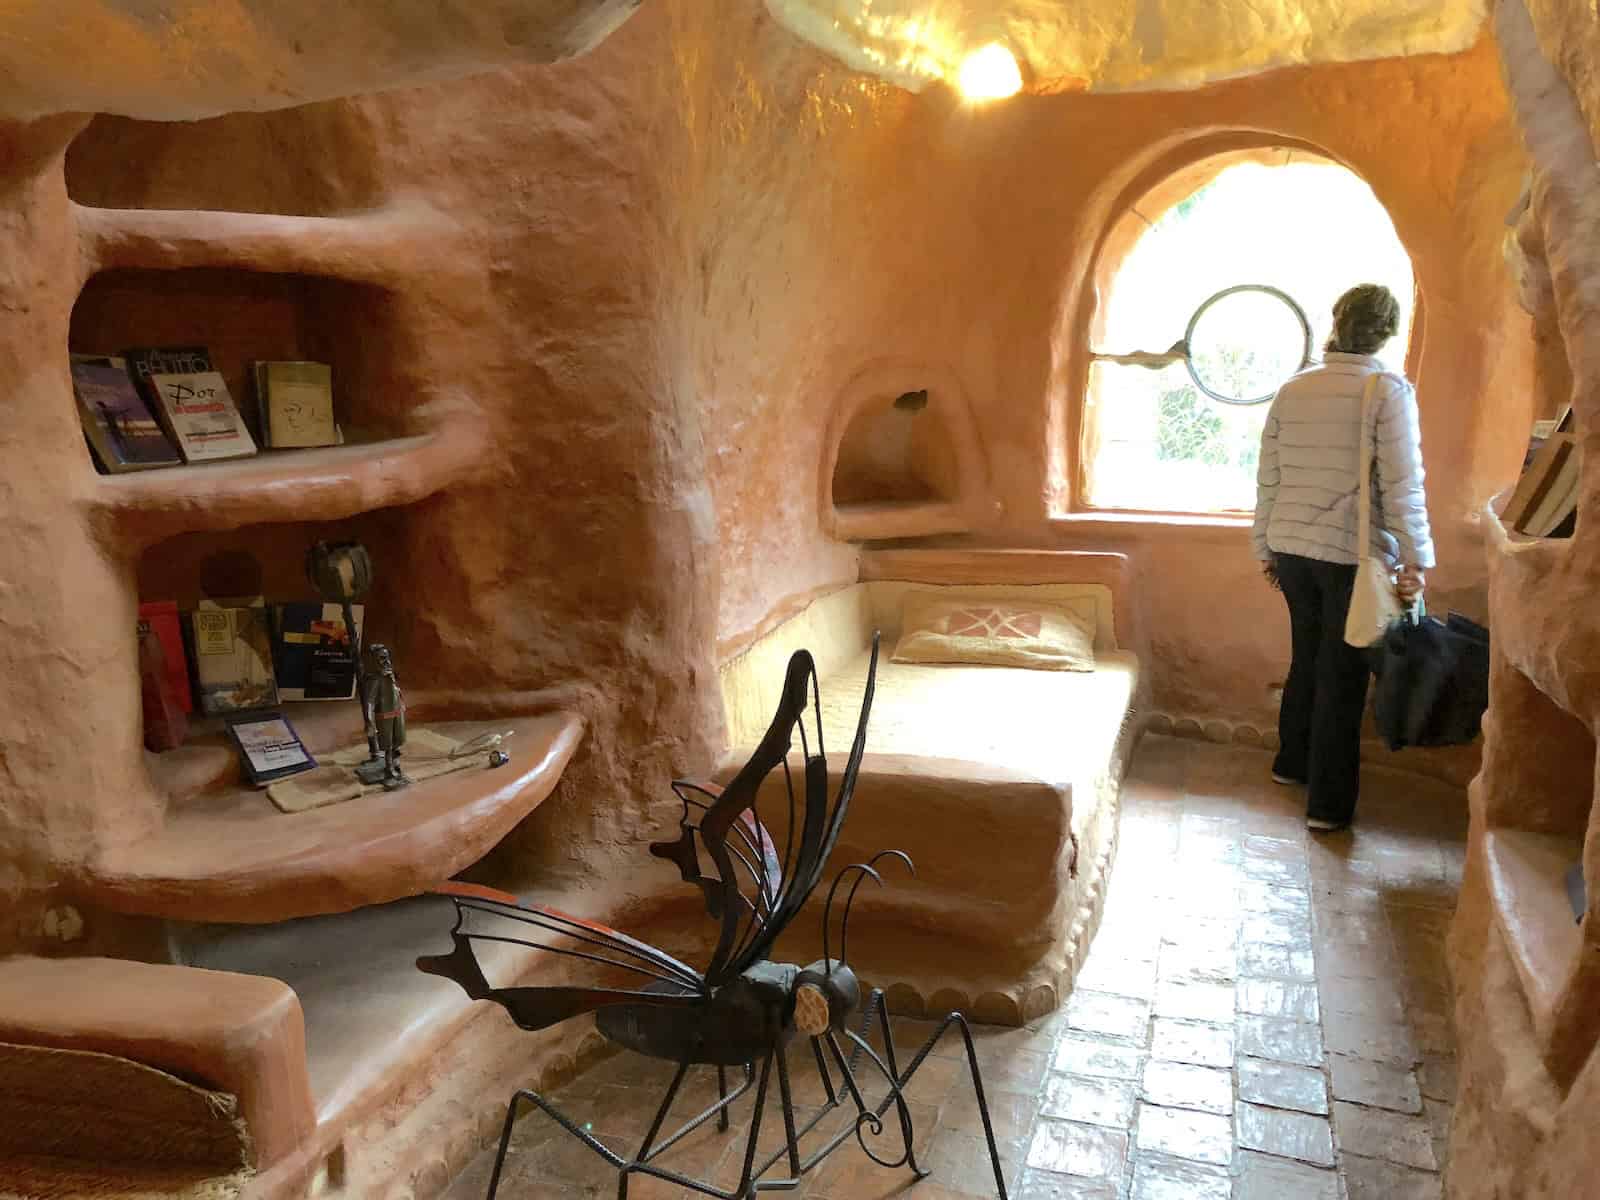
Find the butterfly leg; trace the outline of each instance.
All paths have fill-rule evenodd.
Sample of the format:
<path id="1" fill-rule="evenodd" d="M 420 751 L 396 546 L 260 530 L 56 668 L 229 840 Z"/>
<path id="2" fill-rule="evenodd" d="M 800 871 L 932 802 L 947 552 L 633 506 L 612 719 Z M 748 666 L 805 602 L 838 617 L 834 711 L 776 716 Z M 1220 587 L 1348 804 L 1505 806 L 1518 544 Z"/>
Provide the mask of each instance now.
<path id="1" fill-rule="evenodd" d="M 974 1043 L 969 1025 L 963 1013 L 949 1013 L 920 1049 L 904 1072 L 898 1075 L 900 1089 L 907 1084 L 937 1043 L 953 1025 L 959 1030 L 964 1043 L 967 1059 L 993 1170 L 999 1200 L 1007 1200 L 1008 1194 Z M 893 1044 L 886 1012 L 883 1018 L 883 1030 L 889 1056 L 889 1069 L 894 1070 Z M 871 1048 L 867 1047 L 867 1053 L 872 1054 Z"/>
<path id="2" fill-rule="evenodd" d="M 686 1058 L 679 1066 L 633 1161 L 622 1168 L 618 1179 L 618 1200 L 627 1200 L 629 1180 L 634 1170 L 649 1159 L 650 1152 L 690 1066 L 690 1062 Z"/>
<path id="3" fill-rule="evenodd" d="M 755 1191 L 752 1181 L 753 1164 L 757 1147 L 775 1051 L 769 1051 L 763 1063 L 755 1101 L 739 1185 L 733 1194 L 741 1200 L 754 1197 Z"/>
<path id="4" fill-rule="evenodd" d="M 821 1040 L 818 1036 L 810 1039 L 818 1070 L 826 1096 L 828 1108 L 836 1107 L 839 1101 L 823 1052 Z"/>
<path id="5" fill-rule="evenodd" d="M 914 1150 L 914 1131 L 909 1110 L 902 1091 L 904 1084 L 910 1081 L 911 1070 L 901 1079 L 897 1063 L 893 1036 L 888 1012 L 880 990 L 874 989 L 872 995 L 873 1006 L 878 1014 L 884 1045 L 884 1053 L 893 1096 L 901 1126 L 907 1163 L 918 1179 L 927 1177 L 928 1171 L 917 1163 Z"/>
<path id="6" fill-rule="evenodd" d="M 787 1141 L 786 1143 L 791 1179 L 798 1180 L 801 1171 L 790 1081 L 786 1059 L 786 1047 L 780 1044 L 775 1051 L 777 1061 L 780 1092 Z"/>
<path id="7" fill-rule="evenodd" d="M 577 1126 L 563 1113 L 538 1093 L 528 1089 L 517 1089 L 509 1103 L 495 1162 L 487 1193 L 487 1200 L 495 1200 L 511 1138 L 518 1115 L 518 1104 L 525 1099 L 535 1105 L 557 1122 L 568 1133 L 580 1139 L 613 1167 L 619 1169 L 625 1168 L 628 1164 L 590 1134 Z"/>

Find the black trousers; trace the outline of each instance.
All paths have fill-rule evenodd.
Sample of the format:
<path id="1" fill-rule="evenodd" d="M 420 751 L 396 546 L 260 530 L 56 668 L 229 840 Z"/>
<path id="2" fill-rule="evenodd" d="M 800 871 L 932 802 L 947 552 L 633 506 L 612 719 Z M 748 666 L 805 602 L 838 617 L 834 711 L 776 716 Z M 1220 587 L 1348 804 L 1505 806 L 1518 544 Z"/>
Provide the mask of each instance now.
<path id="1" fill-rule="evenodd" d="M 1276 555 L 1278 576 L 1289 608 L 1292 640 L 1292 663 L 1282 698 L 1279 721 L 1280 748 L 1272 769 L 1278 774 L 1306 782 L 1308 786 L 1307 816 L 1343 824 L 1353 819 L 1359 790 L 1360 737 L 1369 673 L 1364 652 L 1345 643 L 1343 633 L 1357 567 L 1293 555 Z"/>

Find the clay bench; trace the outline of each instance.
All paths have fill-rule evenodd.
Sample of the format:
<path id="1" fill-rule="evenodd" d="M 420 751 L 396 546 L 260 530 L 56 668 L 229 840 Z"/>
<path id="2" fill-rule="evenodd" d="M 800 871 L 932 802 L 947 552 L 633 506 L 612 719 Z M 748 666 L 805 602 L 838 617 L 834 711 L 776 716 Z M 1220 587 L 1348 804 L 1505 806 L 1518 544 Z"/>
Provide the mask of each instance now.
<path id="1" fill-rule="evenodd" d="M 865 555 L 862 581 L 813 600 L 724 663 L 720 676 L 733 760 L 741 761 L 770 718 L 787 656 L 799 646 L 812 650 L 821 681 L 824 736 L 830 748 L 849 746 L 864 685 L 872 631 L 881 631 L 883 647 L 861 778 L 844 837 L 832 860 L 835 869 L 886 848 L 904 849 L 917 863 L 914 879 L 883 863 L 888 887 L 861 889 L 850 930 L 852 963 L 902 1011 L 931 1013 L 960 1008 L 987 1021 L 1016 1024 L 1053 1009 L 1064 995 L 1096 924 L 1113 851 L 1121 776 L 1137 734 L 1142 670 L 1126 558 L 1115 554 L 909 551 Z M 1069 607 L 1094 623 L 1096 667 L 1093 673 L 891 663 L 905 593 L 943 589 L 960 596 L 1034 598 Z M 777 793 L 763 797 L 764 820 L 779 815 Z"/>

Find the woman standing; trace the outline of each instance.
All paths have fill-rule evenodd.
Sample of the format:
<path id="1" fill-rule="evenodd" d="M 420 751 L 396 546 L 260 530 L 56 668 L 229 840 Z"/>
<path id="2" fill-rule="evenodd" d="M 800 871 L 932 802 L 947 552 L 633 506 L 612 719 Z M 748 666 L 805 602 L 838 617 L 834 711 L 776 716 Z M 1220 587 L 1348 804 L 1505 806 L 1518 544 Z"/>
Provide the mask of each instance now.
<path id="1" fill-rule="evenodd" d="M 1363 651 L 1344 643 L 1343 633 L 1358 563 L 1364 553 L 1382 557 L 1397 568 L 1399 592 L 1407 601 L 1419 594 L 1434 557 L 1425 500 L 1417 402 L 1412 385 L 1373 357 L 1398 330 L 1399 304 L 1387 287 L 1367 283 L 1346 291 L 1333 306 L 1334 325 L 1324 362 L 1289 379 L 1274 398 L 1262 436 L 1253 544 L 1269 581 L 1282 590 L 1289 608 L 1293 659 L 1282 697 L 1279 722 L 1280 748 L 1272 768 L 1275 782 L 1308 785 L 1307 826 L 1317 832 L 1344 829 L 1353 819 L 1359 788 L 1359 741 L 1369 677 Z M 1356 545 L 1359 465 L 1362 437 L 1373 439 L 1372 546 L 1364 550 Z M 1362 425 L 1363 392 L 1369 378 L 1376 373 L 1371 417 Z"/>

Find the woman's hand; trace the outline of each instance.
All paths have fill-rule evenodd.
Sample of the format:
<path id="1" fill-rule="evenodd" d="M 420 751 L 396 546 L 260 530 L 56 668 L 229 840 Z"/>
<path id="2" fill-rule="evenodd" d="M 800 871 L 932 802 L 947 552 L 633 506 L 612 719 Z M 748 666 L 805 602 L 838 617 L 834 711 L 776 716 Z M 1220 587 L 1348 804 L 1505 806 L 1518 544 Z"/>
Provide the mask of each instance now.
<path id="1" fill-rule="evenodd" d="M 1272 555 L 1262 563 L 1263 577 L 1274 590 L 1282 591 L 1282 586 L 1278 572 L 1276 555 Z"/>
<path id="2" fill-rule="evenodd" d="M 1400 596 L 1407 604 L 1411 603 L 1423 592 L 1426 580 L 1424 571 L 1419 567 L 1411 565 L 1403 565 L 1396 574 L 1396 587 Z"/>

